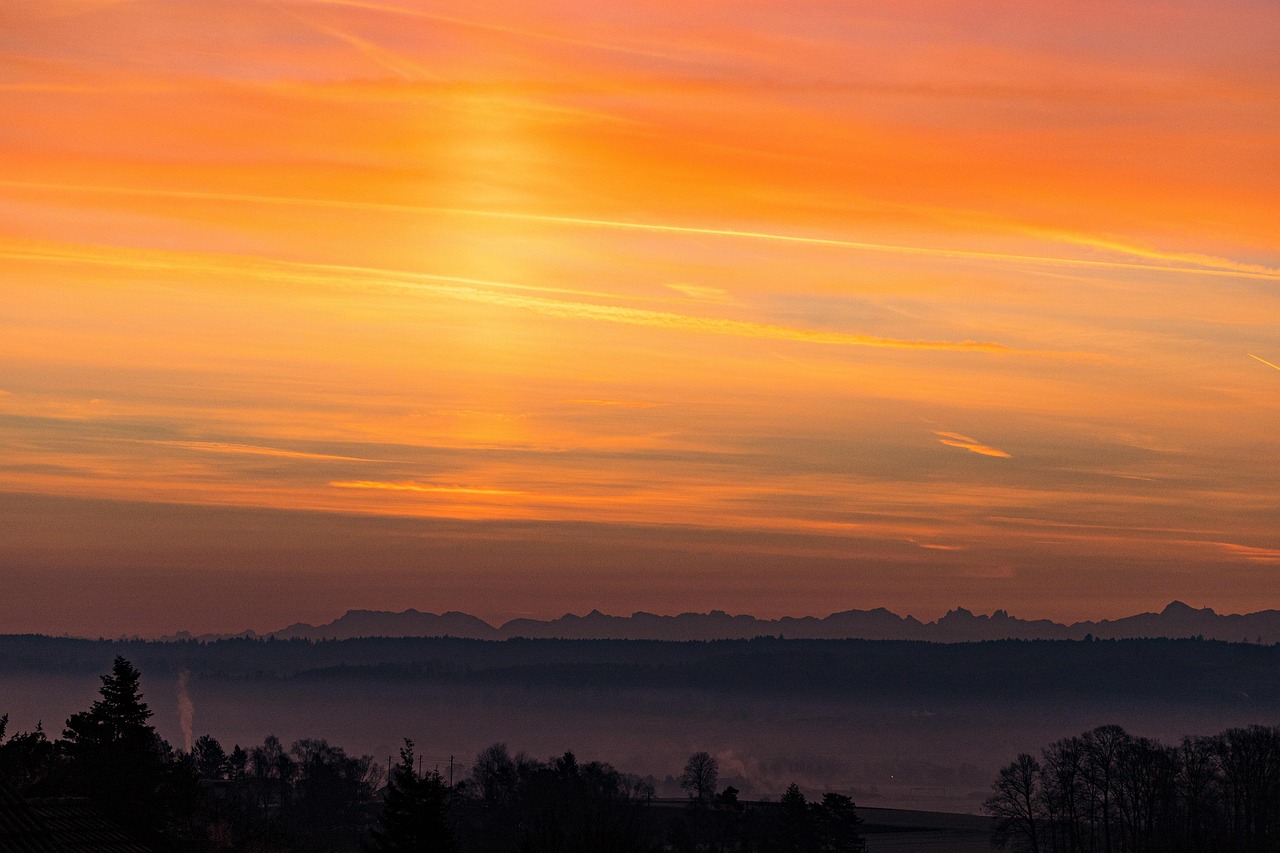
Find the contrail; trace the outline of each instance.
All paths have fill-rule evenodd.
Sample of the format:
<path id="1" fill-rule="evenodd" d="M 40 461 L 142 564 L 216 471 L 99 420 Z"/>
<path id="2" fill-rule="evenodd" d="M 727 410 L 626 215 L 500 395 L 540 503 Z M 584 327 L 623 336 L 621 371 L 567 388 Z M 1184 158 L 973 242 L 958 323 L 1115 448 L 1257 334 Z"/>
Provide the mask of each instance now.
<path id="1" fill-rule="evenodd" d="M 748 230 L 634 222 L 583 217 L 390 203 L 176 190 L 150 189 L 11 181 L 5 180 L 0 186 L 51 191 L 231 202 L 453 216 L 533 222 L 639 232 L 721 237 L 872 252 L 956 259 L 1013 262 L 1082 268 L 1142 271 L 1274 281 L 1280 281 L 1280 271 L 1240 269 L 1235 266 L 1185 266 L 1057 257 L 1053 256 L 911 246 Z M 1119 244 L 1114 244 L 1117 251 L 1128 251 Z"/>
<path id="2" fill-rule="evenodd" d="M 1254 359 L 1264 364 L 1277 370 L 1280 370 L 1280 366 L 1273 363 L 1250 353 L 1246 353 L 1249 357 Z"/>

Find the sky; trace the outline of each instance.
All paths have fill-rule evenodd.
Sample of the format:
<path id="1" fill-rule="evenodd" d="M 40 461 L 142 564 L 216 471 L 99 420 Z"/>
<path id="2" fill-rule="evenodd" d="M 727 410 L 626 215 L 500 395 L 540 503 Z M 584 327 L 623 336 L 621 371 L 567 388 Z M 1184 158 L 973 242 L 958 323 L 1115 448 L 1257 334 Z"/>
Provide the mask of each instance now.
<path id="1" fill-rule="evenodd" d="M 0 522 L 0 631 L 117 635 L 272 628 L 334 618 L 349 608 L 464 610 L 493 621 L 576 612 L 727 610 L 771 617 L 883 606 L 929 620 L 956 606 L 1059 619 L 1103 618 L 1159 608 L 1174 598 L 1232 613 L 1280 606 L 1280 61 L 1280 7 L 1270 0 L 1134 2 L 622 2 L 343 0 L 9 0 L 0 4 Z"/>

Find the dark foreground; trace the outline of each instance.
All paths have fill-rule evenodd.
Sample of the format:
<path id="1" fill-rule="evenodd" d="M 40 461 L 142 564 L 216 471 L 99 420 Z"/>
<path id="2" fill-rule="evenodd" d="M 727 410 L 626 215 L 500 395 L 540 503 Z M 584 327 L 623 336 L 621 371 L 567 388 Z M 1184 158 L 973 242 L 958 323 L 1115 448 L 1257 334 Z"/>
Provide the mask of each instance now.
<path id="1" fill-rule="evenodd" d="M 862 832 L 868 853 L 990 853 L 993 849 L 991 819 L 983 816 L 937 812 L 876 808 L 859 808 L 859 814 L 864 821 Z"/>

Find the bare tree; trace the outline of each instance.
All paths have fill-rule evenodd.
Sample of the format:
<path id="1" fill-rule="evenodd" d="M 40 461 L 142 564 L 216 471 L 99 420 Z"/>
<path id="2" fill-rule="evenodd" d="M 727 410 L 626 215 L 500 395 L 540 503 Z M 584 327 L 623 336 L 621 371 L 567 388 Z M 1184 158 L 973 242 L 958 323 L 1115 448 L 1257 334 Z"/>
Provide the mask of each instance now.
<path id="1" fill-rule="evenodd" d="M 1217 736 L 1218 761 L 1222 771 L 1226 816 L 1231 833 L 1247 850 L 1276 849 L 1274 845 L 1280 841 L 1280 728 L 1252 725 L 1245 728 L 1231 728 Z"/>
<path id="2" fill-rule="evenodd" d="M 515 796 L 519 778 L 517 762 L 510 756 L 506 743 L 495 743 L 478 754 L 472 769 L 471 778 L 482 800 L 490 806 L 510 802 Z"/>
<path id="3" fill-rule="evenodd" d="M 1091 824 L 1101 830 L 1101 850 L 1105 853 L 1115 853 L 1118 848 L 1119 815 L 1116 802 L 1119 768 L 1131 737 L 1119 725 L 1103 725 L 1081 735 L 1085 750 L 1085 779 L 1090 794 Z"/>
<path id="4" fill-rule="evenodd" d="M 1013 763 L 1002 769 L 993 785 L 993 794 L 984 802 L 984 808 L 996 821 L 995 842 L 1002 848 L 1009 846 L 1022 853 L 1038 853 L 1041 849 L 1040 835 L 1044 816 L 1044 797 L 1040 779 L 1041 765 L 1032 755 L 1022 753 Z"/>
<path id="5" fill-rule="evenodd" d="M 680 782 L 681 787 L 686 790 L 691 798 L 700 803 L 710 802 L 715 795 L 718 779 L 718 762 L 715 757 L 704 751 L 699 751 L 690 756 L 685 766 Z"/>
<path id="6" fill-rule="evenodd" d="M 1077 851 L 1085 849 L 1085 833 L 1091 831 L 1084 820 L 1091 813 L 1085 781 L 1085 746 L 1081 737 L 1070 737 L 1058 741 L 1045 748 L 1042 753 L 1044 761 L 1041 775 L 1047 822 L 1040 836 L 1041 846 L 1050 850 Z"/>

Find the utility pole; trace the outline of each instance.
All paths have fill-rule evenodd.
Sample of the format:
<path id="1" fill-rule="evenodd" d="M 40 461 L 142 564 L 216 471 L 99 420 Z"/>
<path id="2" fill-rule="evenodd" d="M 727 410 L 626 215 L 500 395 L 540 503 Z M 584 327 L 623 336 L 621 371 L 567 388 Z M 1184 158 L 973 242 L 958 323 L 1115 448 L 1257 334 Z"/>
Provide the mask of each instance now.
<path id="1" fill-rule="evenodd" d="M 449 757 L 449 787 L 452 788 L 453 786 L 453 775 L 454 757 L 452 753 Z"/>

